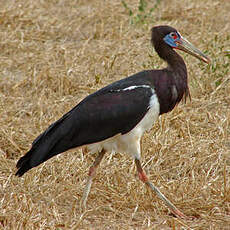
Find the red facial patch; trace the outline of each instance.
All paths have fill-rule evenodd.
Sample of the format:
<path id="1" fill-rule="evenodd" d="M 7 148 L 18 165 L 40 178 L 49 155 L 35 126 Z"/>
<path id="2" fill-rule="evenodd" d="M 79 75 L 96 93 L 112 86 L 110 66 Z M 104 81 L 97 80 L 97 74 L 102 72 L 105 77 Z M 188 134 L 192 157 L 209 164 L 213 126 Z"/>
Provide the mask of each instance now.
<path id="1" fill-rule="evenodd" d="M 173 38 L 175 41 L 178 37 L 177 34 L 173 34 Z"/>

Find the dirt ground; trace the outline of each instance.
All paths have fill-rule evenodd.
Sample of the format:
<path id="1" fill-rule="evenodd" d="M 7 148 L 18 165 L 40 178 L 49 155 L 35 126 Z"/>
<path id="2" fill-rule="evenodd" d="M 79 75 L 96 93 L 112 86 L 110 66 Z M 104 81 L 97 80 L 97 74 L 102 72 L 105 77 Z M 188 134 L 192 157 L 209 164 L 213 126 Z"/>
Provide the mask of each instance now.
<path id="1" fill-rule="evenodd" d="M 0 229 L 144 229 L 230 229 L 230 70 L 230 0 L 212 0 L 170 1 L 162 0 L 152 1 L 126 0 L 122 1 L 96 0 L 0 0 Z M 31 170 L 21 178 L 15 176 L 17 160 L 29 149 L 33 140 L 52 123 L 68 111 L 90 93 L 114 81 L 146 69 L 156 69 L 166 66 L 154 51 L 150 43 L 150 30 L 152 26 L 163 24 L 174 26 L 185 37 L 211 58 L 212 62 L 208 65 L 186 54 L 180 52 L 187 64 L 189 76 L 189 83 L 192 100 L 180 104 L 171 112 L 160 117 L 151 131 L 145 134 L 142 140 L 142 158 L 143 166 L 151 181 L 186 215 L 196 217 L 193 221 L 182 220 L 174 217 L 159 199 L 138 180 L 134 161 L 125 154 L 107 154 L 99 168 L 90 193 L 86 211 L 80 208 L 80 203 L 89 168 L 95 157 L 82 149 L 75 149 L 62 154 Z"/>

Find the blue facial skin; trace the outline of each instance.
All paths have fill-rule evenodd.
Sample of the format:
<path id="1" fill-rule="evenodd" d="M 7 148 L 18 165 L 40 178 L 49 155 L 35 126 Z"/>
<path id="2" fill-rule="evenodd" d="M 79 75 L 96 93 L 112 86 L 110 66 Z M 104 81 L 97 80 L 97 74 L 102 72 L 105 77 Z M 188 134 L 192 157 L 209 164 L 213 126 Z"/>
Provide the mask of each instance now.
<path id="1" fill-rule="evenodd" d="M 180 40 L 180 36 L 179 34 L 175 32 L 176 33 L 171 33 L 166 35 L 163 40 L 170 46 L 173 48 L 177 48 L 179 46 L 176 44 L 177 43 L 175 42 Z"/>

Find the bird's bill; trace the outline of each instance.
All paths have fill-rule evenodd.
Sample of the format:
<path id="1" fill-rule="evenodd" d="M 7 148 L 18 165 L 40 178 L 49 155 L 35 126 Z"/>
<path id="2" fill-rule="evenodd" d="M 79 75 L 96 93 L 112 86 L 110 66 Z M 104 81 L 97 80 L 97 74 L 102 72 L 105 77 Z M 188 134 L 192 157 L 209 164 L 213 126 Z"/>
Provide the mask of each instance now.
<path id="1" fill-rule="evenodd" d="M 177 47 L 176 48 L 185 52 L 203 61 L 208 64 L 210 63 L 210 59 L 203 53 L 199 50 L 193 45 L 184 38 L 182 37 L 175 43 L 177 43 Z"/>

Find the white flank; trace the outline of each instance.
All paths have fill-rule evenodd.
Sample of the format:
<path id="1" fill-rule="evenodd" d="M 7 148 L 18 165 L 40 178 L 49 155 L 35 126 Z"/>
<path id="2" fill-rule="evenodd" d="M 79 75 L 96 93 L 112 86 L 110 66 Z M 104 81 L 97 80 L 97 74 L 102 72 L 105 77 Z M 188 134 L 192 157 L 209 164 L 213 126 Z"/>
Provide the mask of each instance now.
<path id="1" fill-rule="evenodd" d="M 152 89 L 153 94 L 150 99 L 149 105 L 149 109 L 148 111 L 141 121 L 129 132 L 123 135 L 119 134 L 115 136 L 100 142 L 88 145 L 88 150 L 89 148 L 90 152 L 95 153 L 100 151 L 104 148 L 105 150 L 109 152 L 113 152 L 126 153 L 133 157 L 133 158 L 140 159 L 141 155 L 140 140 L 144 132 L 151 129 L 154 123 L 157 119 L 159 115 L 160 109 L 159 101 L 158 100 L 154 90 Z M 150 87 L 146 85 L 141 85 L 143 86 L 133 86 L 123 89 L 124 90 L 131 90 L 137 87 L 146 87 L 150 88 Z"/>

